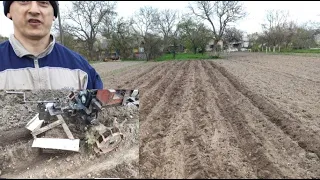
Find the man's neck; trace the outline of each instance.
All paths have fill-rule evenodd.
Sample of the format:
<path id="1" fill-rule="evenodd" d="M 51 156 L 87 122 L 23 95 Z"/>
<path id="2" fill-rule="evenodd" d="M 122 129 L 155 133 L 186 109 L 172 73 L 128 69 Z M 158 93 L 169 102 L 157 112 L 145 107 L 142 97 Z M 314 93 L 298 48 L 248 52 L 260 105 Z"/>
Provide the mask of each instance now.
<path id="1" fill-rule="evenodd" d="M 20 34 L 14 34 L 15 38 L 20 42 L 27 51 L 36 56 L 43 52 L 48 46 L 51 41 L 50 34 L 41 39 L 34 40 L 32 39 L 28 39 L 24 37 L 19 35 Z"/>

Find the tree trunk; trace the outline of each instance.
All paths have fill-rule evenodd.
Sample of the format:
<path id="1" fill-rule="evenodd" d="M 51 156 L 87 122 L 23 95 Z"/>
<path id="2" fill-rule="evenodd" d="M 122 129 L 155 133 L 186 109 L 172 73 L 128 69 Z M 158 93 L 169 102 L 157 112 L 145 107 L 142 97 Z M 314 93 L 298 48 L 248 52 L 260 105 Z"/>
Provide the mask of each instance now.
<path id="1" fill-rule="evenodd" d="M 88 54 L 89 52 L 88 56 L 89 54 L 89 61 L 93 61 L 93 44 L 90 43 L 88 47 L 88 52 L 89 50 Z"/>
<path id="2" fill-rule="evenodd" d="M 213 46 L 213 52 L 214 56 L 215 56 L 219 57 L 220 55 L 221 54 L 217 51 L 219 51 L 218 48 L 218 42 L 220 41 L 214 40 L 214 46 L 213 44 L 214 48 Z"/>
<path id="3" fill-rule="evenodd" d="M 176 57 L 176 42 L 174 40 L 173 47 L 174 45 L 173 50 L 173 59 L 177 58 Z"/>

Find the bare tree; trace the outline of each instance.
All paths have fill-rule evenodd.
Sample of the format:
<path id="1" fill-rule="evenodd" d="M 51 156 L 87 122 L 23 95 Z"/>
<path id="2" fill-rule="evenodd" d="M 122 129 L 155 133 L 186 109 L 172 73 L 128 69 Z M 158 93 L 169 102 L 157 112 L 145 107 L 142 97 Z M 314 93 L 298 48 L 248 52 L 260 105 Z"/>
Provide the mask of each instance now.
<path id="1" fill-rule="evenodd" d="M 65 29 L 72 35 L 76 37 L 85 43 L 85 48 L 88 56 L 90 60 L 94 60 L 94 42 L 95 44 L 97 33 L 101 32 L 101 28 L 102 22 L 106 16 L 114 13 L 115 2 L 105 1 L 72 1 L 72 9 L 68 11 L 65 17 L 68 21 L 65 22 Z"/>
<path id="2" fill-rule="evenodd" d="M 155 50 L 160 47 L 161 43 L 158 38 L 156 29 L 157 30 L 156 25 L 157 27 L 158 13 L 158 9 L 149 6 L 145 6 L 140 8 L 139 11 L 134 14 L 134 18 L 132 18 L 132 22 L 133 22 L 132 26 L 135 33 L 139 37 L 138 42 L 142 42 L 141 45 L 144 49 L 144 52 L 148 61 L 153 57 L 155 57 L 154 53 L 155 54 L 159 52 L 159 50 Z M 154 37 L 156 39 L 151 39 Z"/>
<path id="3" fill-rule="evenodd" d="M 110 47 L 119 51 L 119 52 L 123 58 L 129 58 L 132 54 L 132 50 L 134 47 L 135 43 L 135 39 L 132 33 L 132 28 L 131 30 L 132 25 L 132 21 L 126 20 L 123 18 L 121 18 L 116 21 L 115 26 L 110 38 L 111 38 L 111 42 Z"/>
<path id="4" fill-rule="evenodd" d="M 179 22 L 179 15 L 177 10 L 165 9 L 158 13 L 157 22 L 159 30 L 163 37 L 164 45 L 165 50 L 169 45 L 175 43 L 172 41 L 175 35 L 176 35 L 177 25 Z"/>
<path id="5" fill-rule="evenodd" d="M 158 16 L 158 9 L 150 6 L 144 6 L 139 9 L 138 12 L 135 12 L 134 17 L 132 20 L 133 22 L 133 27 L 134 31 L 138 33 L 139 35 L 144 36 L 148 33 L 154 33 L 156 29 L 156 23 Z"/>
<path id="6" fill-rule="evenodd" d="M 312 47 L 316 47 L 317 45 L 315 38 L 316 33 L 317 35 L 317 30 L 312 28 L 313 27 L 308 27 L 308 22 L 299 26 L 295 29 L 295 33 L 293 37 L 292 38 L 292 48 L 295 49 L 307 49 Z"/>
<path id="7" fill-rule="evenodd" d="M 182 39 L 187 48 L 191 49 L 193 52 L 195 54 L 200 51 L 203 53 L 205 50 L 208 43 L 212 36 L 212 34 L 210 30 L 202 23 L 195 22 L 192 18 L 188 17 L 183 19 L 179 25 L 179 29 L 181 36 Z"/>
<path id="8" fill-rule="evenodd" d="M 231 23 L 233 23 L 245 17 L 246 16 L 246 12 L 245 12 L 242 4 L 238 1 L 196 1 L 193 5 L 191 4 L 190 3 L 189 8 L 195 16 L 200 18 L 200 19 L 208 21 L 210 23 L 214 37 L 214 46 L 213 50 L 216 51 L 216 47 L 217 43 L 221 40 L 224 34 L 226 27 Z"/>
<path id="9" fill-rule="evenodd" d="M 276 10 L 268 10 L 266 14 L 266 23 L 262 24 L 263 31 L 265 36 L 266 42 L 268 46 L 273 46 L 273 47 L 277 46 L 281 46 L 284 42 L 286 38 L 286 29 L 288 24 L 287 20 L 289 15 L 288 11 Z"/>
<path id="10" fill-rule="evenodd" d="M 243 32 L 240 30 L 234 27 L 229 27 L 231 28 L 226 28 L 223 38 L 225 42 L 229 43 L 232 42 L 237 42 L 242 41 L 243 37 Z"/>
<path id="11" fill-rule="evenodd" d="M 102 35 L 108 39 L 112 38 L 111 37 L 111 35 L 114 31 L 116 27 L 117 23 L 117 19 L 118 13 L 114 11 L 110 11 L 108 14 L 108 15 L 103 18 L 103 22 L 102 22 L 103 24 L 101 30 L 102 28 Z M 112 7 L 113 10 L 116 7 Z M 115 6 L 115 4 L 112 5 Z"/>

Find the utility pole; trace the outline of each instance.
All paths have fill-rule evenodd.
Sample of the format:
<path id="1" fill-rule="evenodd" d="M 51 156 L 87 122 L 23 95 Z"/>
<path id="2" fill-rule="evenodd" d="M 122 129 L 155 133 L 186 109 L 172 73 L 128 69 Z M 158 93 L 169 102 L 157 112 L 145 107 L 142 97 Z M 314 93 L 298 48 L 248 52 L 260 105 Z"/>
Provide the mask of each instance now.
<path id="1" fill-rule="evenodd" d="M 61 24 L 61 22 L 60 9 L 58 12 L 58 20 L 59 24 L 60 36 L 60 40 L 62 45 L 64 45 L 63 40 L 63 32 Z"/>

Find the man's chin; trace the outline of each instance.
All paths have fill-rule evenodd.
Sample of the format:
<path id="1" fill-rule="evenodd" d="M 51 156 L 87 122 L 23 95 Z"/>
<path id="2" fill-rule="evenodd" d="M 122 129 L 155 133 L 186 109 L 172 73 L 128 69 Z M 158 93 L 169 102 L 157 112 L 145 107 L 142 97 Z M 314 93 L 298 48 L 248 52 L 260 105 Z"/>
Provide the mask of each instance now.
<path id="1" fill-rule="evenodd" d="M 46 35 L 44 35 L 37 33 L 30 33 L 27 35 L 29 39 L 34 40 L 40 40 L 46 37 Z"/>

